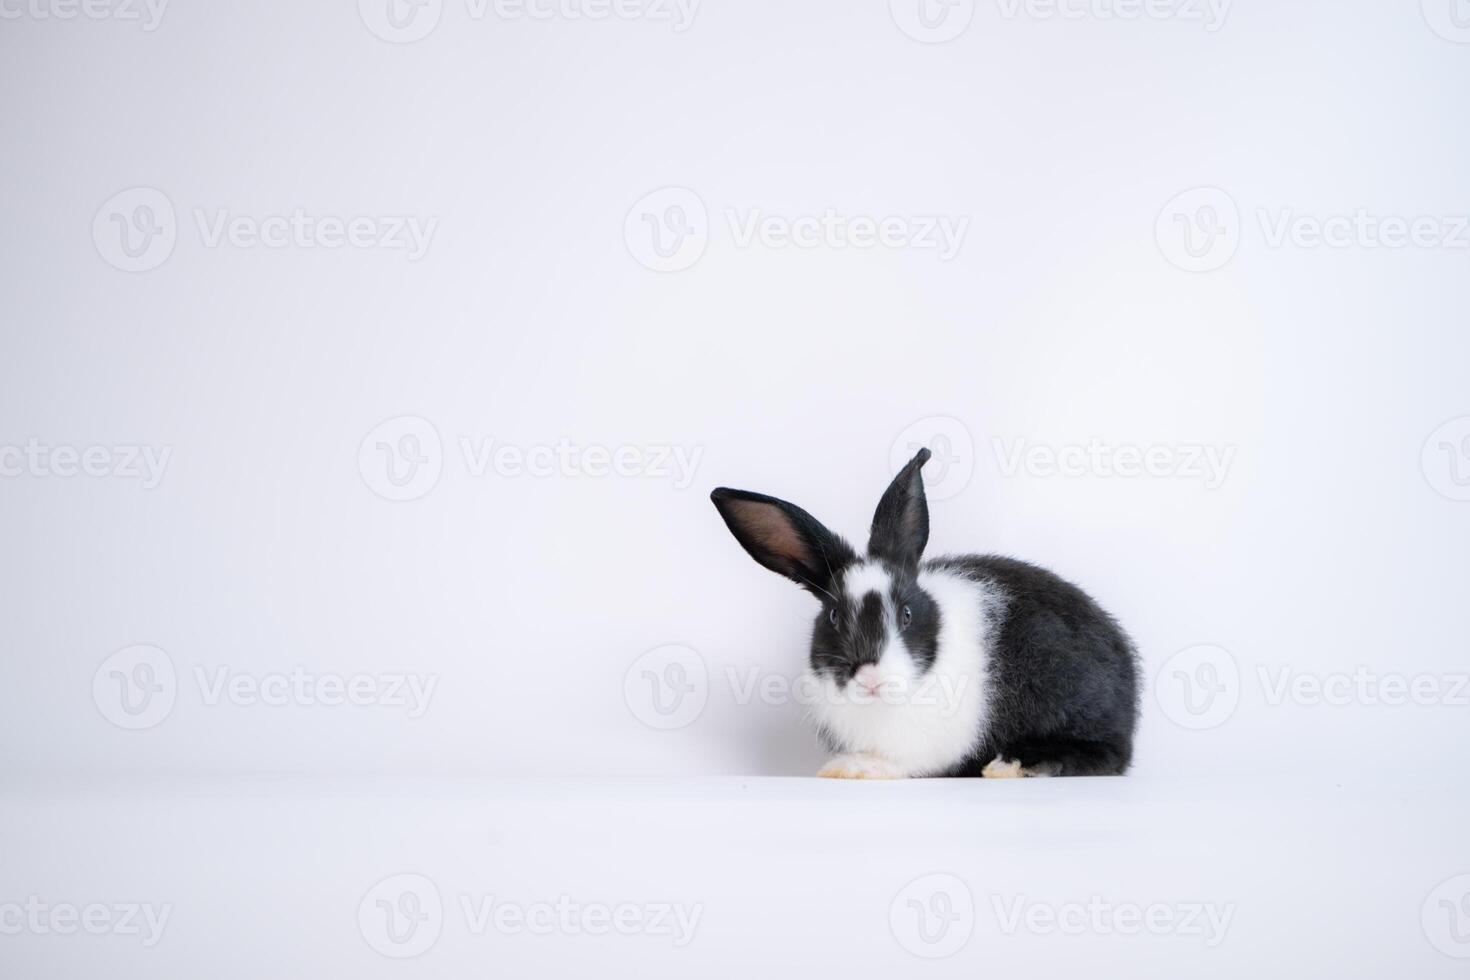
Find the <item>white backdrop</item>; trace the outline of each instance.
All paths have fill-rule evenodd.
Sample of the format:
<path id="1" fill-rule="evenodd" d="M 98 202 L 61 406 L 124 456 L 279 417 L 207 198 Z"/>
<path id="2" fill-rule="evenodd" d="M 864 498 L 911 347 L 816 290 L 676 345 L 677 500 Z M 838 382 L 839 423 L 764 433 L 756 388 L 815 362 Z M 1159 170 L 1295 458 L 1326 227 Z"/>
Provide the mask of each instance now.
<path id="1" fill-rule="evenodd" d="M 0 592 L 4 617 L 0 783 L 92 787 L 155 779 L 809 775 L 822 760 L 784 686 L 802 669 L 812 601 L 744 556 L 706 499 L 721 484 L 792 499 L 858 542 L 898 458 L 930 444 L 931 551 L 999 551 L 1045 564 L 1089 589 L 1137 638 L 1149 680 L 1134 772 L 1165 787 L 1218 778 L 1260 787 L 1379 774 L 1462 793 L 1469 695 L 1464 616 L 1470 542 L 1470 196 L 1464 104 L 1470 57 L 1464 2 L 928 1 L 493 2 L 135 3 L 0 2 L 0 269 Z M 1422 893 L 1456 868 L 1423 836 L 1424 860 L 1394 899 L 1411 934 Z M 41 811 L 20 810 L 10 826 L 43 834 Z"/>
<path id="2" fill-rule="evenodd" d="M 1470 56 L 1407 4 L 1273 3 L 1124 19 L 982 3 L 964 33 L 943 44 L 879 4 L 700 4 L 688 29 L 657 19 L 537 19 L 447 2 L 422 41 L 391 44 L 394 30 L 345 4 L 168 5 L 159 22 L 22 17 L 5 24 L 4 356 L 0 360 L 8 683 L 0 689 L 4 766 L 10 773 L 187 772 L 598 774 L 806 773 L 819 760 L 793 706 L 738 695 L 751 674 L 789 676 L 801 667 L 810 600 L 747 561 L 705 499 L 721 483 L 785 495 L 859 540 L 897 452 L 925 440 L 942 449 L 931 550 L 996 550 L 1044 563 L 1088 588 L 1132 630 L 1153 672 L 1179 650 L 1214 643 L 1239 670 L 1234 715 L 1204 732 L 1180 730 L 1149 700 L 1137 761 L 1145 771 L 1378 764 L 1435 769 L 1464 743 L 1465 707 L 1270 701 L 1282 669 L 1320 679 L 1364 666 L 1379 674 L 1463 673 L 1470 506 L 1465 488 L 1470 237 L 1461 104 Z M 710 676 L 704 712 L 674 733 L 646 727 L 624 701 L 624 677 L 641 653 L 672 643 L 693 648 Z M 93 679 L 109 655 L 141 643 L 166 652 L 178 681 L 172 710 L 146 731 L 120 731 L 93 700 Z M 261 704 L 218 685 L 240 675 L 259 684 L 298 668 L 311 677 L 367 675 L 369 705 Z M 405 415 L 430 425 L 419 484 L 393 488 L 380 446 L 421 431 Z M 418 718 L 393 707 L 390 674 L 437 679 Z M 1421 219 L 1424 243 L 1387 247 L 1372 222 Z M 1096 444 L 1075 476 L 1047 470 L 1045 454 Z M 1163 447 L 1148 472 L 1128 479 L 1126 447 Z M 1310 234 L 1344 216 L 1347 245 L 1311 244 Z M 90 477 L 58 447 L 106 449 Z"/>

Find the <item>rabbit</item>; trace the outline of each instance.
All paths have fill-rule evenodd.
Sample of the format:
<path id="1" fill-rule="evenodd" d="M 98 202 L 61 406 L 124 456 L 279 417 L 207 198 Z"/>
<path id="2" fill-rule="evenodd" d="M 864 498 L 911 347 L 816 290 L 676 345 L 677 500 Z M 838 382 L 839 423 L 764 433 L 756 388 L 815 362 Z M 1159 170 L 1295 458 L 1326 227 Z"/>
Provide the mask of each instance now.
<path id="1" fill-rule="evenodd" d="M 809 663 L 801 684 L 820 738 L 833 756 L 817 775 L 834 778 L 1086 776 L 1124 774 L 1131 762 L 1139 698 L 1139 668 L 1136 647 L 1118 623 L 1081 589 L 1043 568 L 1010 557 L 966 555 L 922 559 L 930 528 L 921 470 L 931 454 L 925 447 L 897 474 L 877 505 L 864 557 L 801 508 L 772 496 L 720 487 L 710 497 L 735 538 L 758 563 L 800 584 L 823 604 L 812 631 Z"/>

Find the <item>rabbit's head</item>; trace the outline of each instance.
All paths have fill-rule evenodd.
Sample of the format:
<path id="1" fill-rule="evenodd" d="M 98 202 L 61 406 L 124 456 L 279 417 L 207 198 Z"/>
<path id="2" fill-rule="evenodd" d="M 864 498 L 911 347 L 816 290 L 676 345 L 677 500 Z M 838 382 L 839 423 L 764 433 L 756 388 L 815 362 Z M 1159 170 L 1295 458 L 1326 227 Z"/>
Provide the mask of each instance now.
<path id="1" fill-rule="evenodd" d="M 712 492 L 712 500 L 736 539 L 758 563 L 800 584 L 823 604 L 814 624 L 810 657 L 810 670 L 831 693 L 860 702 L 901 700 L 931 668 L 936 656 L 940 622 L 937 602 L 918 585 L 919 564 L 928 536 L 928 513 L 920 470 L 931 452 L 924 448 L 899 472 L 881 498 L 874 515 L 865 556 L 858 555 L 852 547 L 801 508 L 774 497 L 721 487 Z"/>

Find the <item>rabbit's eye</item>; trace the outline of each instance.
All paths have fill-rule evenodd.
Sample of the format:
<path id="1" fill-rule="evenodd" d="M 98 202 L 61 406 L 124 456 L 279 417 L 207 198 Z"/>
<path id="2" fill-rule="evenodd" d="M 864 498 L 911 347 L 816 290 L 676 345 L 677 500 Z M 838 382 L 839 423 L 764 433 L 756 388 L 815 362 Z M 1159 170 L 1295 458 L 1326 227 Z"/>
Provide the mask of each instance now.
<path id="1" fill-rule="evenodd" d="M 831 626 L 836 627 L 839 625 L 839 615 L 835 606 L 829 610 L 828 620 Z"/>
<path id="2" fill-rule="evenodd" d="M 904 605 L 901 610 L 900 623 L 900 629 L 906 628 L 910 625 L 912 618 L 912 613 L 911 609 L 908 605 Z"/>

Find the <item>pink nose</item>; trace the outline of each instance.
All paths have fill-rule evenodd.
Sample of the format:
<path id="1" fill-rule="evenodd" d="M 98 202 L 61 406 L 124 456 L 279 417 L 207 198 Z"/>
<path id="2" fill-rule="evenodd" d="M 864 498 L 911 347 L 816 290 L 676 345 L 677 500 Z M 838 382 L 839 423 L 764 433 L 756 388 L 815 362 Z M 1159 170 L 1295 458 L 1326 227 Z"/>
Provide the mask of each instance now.
<path id="1" fill-rule="evenodd" d="M 859 668 L 854 679 L 859 686 L 870 693 L 874 692 L 884 684 L 883 676 L 875 665 L 867 664 Z"/>

